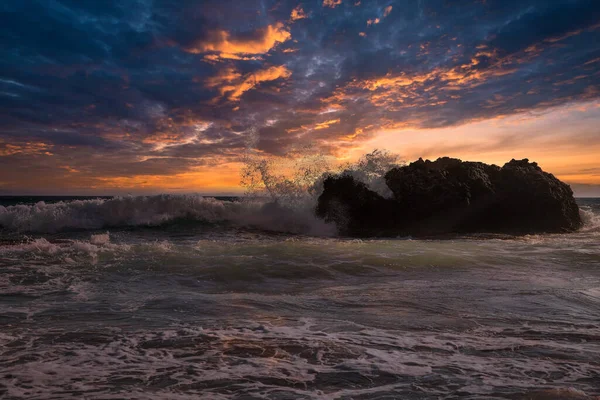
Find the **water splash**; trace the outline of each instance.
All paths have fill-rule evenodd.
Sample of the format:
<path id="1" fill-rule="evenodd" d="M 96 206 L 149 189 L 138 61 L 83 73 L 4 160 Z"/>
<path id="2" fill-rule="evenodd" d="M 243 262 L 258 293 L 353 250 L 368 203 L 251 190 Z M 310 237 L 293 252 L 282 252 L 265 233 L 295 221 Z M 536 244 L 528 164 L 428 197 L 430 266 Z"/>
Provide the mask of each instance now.
<path id="1" fill-rule="evenodd" d="M 580 215 L 583 222 L 583 226 L 580 232 L 593 233 L 600 233 L 600 214 L 593 211 L 591 207 L 587 206 L 581 206 L 580 209 Z"/>
<path id="2" fill-rule="evenodd" d="M 384 175 L 393 167 L 404 165 L 397 154 L 377 149 L 364 155 L 355 162 L 339 163 L 336 159 L 316 153 L 310 145 L 280 157 L 272 156 L 262 156 L 254 152 L 250 152 L 245 156 L 241 182 L 246 189 L 247 196 L 264 196 L 277 203 L 292 207 L 296 207 L 307 202 L 314 203 L 322 191 L 322 185 L 325 178 L 332 175 L 342 174 L 349 175 L 364 183 L 372 190 L 385 197 L 391 196 L 391 192 L 385 182 Z"/>
<path id="3" fill-rule="evenodd" d="M 392 192 L 386 184 L 384 176 L 392 168 L 405 165 L 400 159 L 400 155 L 383 150 L 376 149 L 370 153 L 365 154 L 355 163 L 349 163 L 344 166 L 341 173 L 350 175 L 355 179 L 364 183 L 372 190 L 384 197 L 388 198 L 392 196 Z"/>
<path id="4" fill-rule="evenodd" d="M 271 201 L 287 207 L 295 208 L 299 206 L 303 206 L 308 202 L 312 202 L 320 193 L 316 184 L 326 174 L 333 170 L 334 159 L 314 152 L 312 146 L 306 146 L 290 152 L 284 156 L 265 156 L 251 150 L 244 157 L 244 166 L 241 172 L 241 184 L 246 190 L 246 198 L 266 197 Z"/>

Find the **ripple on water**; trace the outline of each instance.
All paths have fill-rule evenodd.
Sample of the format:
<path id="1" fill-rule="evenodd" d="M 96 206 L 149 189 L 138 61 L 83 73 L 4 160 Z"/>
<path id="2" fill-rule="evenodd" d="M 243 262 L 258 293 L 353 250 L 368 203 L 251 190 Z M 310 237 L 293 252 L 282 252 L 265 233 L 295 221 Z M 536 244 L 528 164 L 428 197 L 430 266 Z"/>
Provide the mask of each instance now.
<path id="1" fill-rule="evenodd" d="M 600 343 L 597 339 L 597 328 L 579 328 L 577 337 L 560 330 L 536 333 L 526 328 L 505 330 L 480 328 L 465 332 L 407 331 L 402 332 L 376 329 L 352 324 L 340 325 L 339 321 L 304 320 L 241 321 L 229 326 L 217 326 L 207 322 L 207 328 L 184 326 L 159 331 L 87 330 L 68 332 L 55 329 L 34 336 L 25 331 L 16 336 L 1 335 L 4 382 L 4 391 L 9 397 L 46 398 L 50 395 L 92 395 L 102 397 L 124 395 L 143 398 L 142 393 L 160 398 L 171 398 L 201 395 L 205 398 L 240 396 L 275 398 L 377 398 L 388 396 L 407 398 L 444 398 L 451 395 L 467 398 L 587 398 L 585 393 L 598 395 Z M 586 339 L 590 340 L 587 346 L 579 345 Z"/>

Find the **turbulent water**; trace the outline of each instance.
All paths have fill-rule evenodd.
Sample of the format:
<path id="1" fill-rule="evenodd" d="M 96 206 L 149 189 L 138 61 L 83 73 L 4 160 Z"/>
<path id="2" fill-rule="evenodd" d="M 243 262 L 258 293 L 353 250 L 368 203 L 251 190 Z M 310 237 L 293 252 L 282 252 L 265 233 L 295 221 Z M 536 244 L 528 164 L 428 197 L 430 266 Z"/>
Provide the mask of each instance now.
<path id="1" fill-rule="evenodd" d="M 353 240 L 336 237 L 336 228 L 313 218 L 310 209 L 288 210 L 254 201 L 236 201 L 195 196 L 156 196 L 82 200 L 54 199 L 3 199 L 0 215 L 0 399 L 124 398 L 205 399 L 456 399 L 581 399 L 600 395 L 600 199 L 579 199 L 586 227 L 574 234 L 515 237 L 456 237 L 439 240 L 390 239 L 386 240 Z"/>

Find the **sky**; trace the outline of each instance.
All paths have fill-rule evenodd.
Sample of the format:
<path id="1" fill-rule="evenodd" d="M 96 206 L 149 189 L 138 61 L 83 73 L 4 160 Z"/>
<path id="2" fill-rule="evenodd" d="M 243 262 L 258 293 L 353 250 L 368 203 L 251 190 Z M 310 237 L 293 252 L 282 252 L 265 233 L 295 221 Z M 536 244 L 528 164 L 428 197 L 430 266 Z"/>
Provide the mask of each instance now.
<path id="1" fill-rule="evenodd" d="M 278 157 L 308 145 L 310 150 L 345 162 L 377 148 L 397 153 L 406 160 L 447 156 L 502 165 L 513 158 L 528 158 L 573 186 L 576 195 L 600 195 L 600 1 L 592 0 L 168 0 L 2 0 L 0 8 L 0 194 L 126 194 L 195 192 L 209 194 L 241 193 L 239 170 L 249 149 L 259 155 Z"/>

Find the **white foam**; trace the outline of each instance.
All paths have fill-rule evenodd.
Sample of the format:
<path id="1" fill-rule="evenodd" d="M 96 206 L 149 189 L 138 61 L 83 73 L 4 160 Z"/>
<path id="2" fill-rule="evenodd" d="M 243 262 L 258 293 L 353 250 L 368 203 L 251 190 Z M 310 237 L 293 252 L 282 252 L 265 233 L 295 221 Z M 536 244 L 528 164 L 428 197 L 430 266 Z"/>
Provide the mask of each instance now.
<path id="1" fill-rule="evenodd" d="M 600 233 L 600 215 L 592 211 L 590 207 L 580 207 L 580 215 L 583 222 L 583 228 L 580 230 L 583 232 Z"/>
<path id="2" fill-rule="evenodd" d="M 91 235 L 90 242 L 91 244 L 98 245 L 104 245 L 109 243 L 110 241 L 110 237 L 108 232 L 104 234 L 101 234 Z"/>
<path id="3" fill-rule="evenodd" d="M 111 243 L 109 233 L 98 235 L 91 235 L 90 240 L 64 240 L 52 242 L 45 238 L 38 238 L 32 239 L 20 244 L 0 246 L 0 253 L 3 257 L 16 256 L 20 257 L 37 258 L 43 257 L 58 258 L 64 261 L 68 264 L 73 264 L 83 258 L 96 262 L 100 254 L 105 253 L 116 254 L 130 251 L 133 246 L 126 244 L 119 244 Z"/>
<path id="4" fill-rule="evenodd" d="M 66 201 L 50 204 L 41 202 L 31 205 L 0 206 L 0 226 L 12 231 L 29 232 L 55 232 L 70 229 L 98 229 L 122 226 L 154 226 L 180 219 L 187 219 L 212 223 L 224 222 L 243 227 L 252 227 L 266 230 L 322 236 L 330 236 L 336 233 L 335 227 L 316 218 L 310 204 L 292 208 L 269 203 L 259 199 L 231 202 L 195 195 L 159 195 L 155 196 L 133 196 L 102 199 Z M 108 239 L 103 235 L 95 235 L 90 243 L 94 245 L 101 244 Z"/>
<path id="5" fill-rule="evenodd" d="M 178 394 L 195 395 L 195 385 L 207 383 L 206 393 L 217 399 L 223 393 L 218 386 L 210 387 L 216 381 L 236 382 L 237 393 L 229 393 L 231 398 L 244 394 L 255 396 L 267 394 L 264 398 L 281 397 L 283 391 L 291 398 L 354 398 L 384 393 L 397 393 L 415 389 L 415 378 L 427 383 L 427 377 L 443 376 L 438 388 L 423 387 L 422 395 L 434 395 L 450 389 L 444 381 L 459 385 L 460 392 L 483 398 L 506 387 L 506 393 L 529 392 L 536 388 L 549 399 L 567 398 L 582 399 L 588 398 L 582 390 L 593 390 L 593 383 L 579 383 L 577 389 L 569 388 L 568 384 L 593 375 L 595 367 L 588 363 L 598 351 L 596 343 L 589 343 L 584 347 L 575 342 L 554 341 L 551 337 L 530 339 L 520 336 L 530 331 L 529 327 L 505 329 L 484 327 L 468 332 L 446 333 L 425 329 L 414 332 L 397 332 L 351 325 L 332 329 L 339 321 L 313 320 L 307 318 L 294 321 L 239 321 L 234 325 L 221 326 L 208 323 L 203 327 L 188 325 L 134 332 L 106 331 L 107 342 L 100 345 L 83 341 L 42 341 L 33 349 L 37 357 L 28 357 L 33 350 L 13 337 L 0 335 L 0 343 L 11 344 L 11 357 L 24 359 L 21 364 L 6 369 L 13 376 L 6 383 L 8 395 L 13 397 L 44 398 L 67 387 L 71 390 L 90 391 L 103 398 L 114 390 L 113 378 L 132 378 L 139 382 L 126 387 L 129 395 L 152 385 L 153 379 L 168 376 L 174 382 L 159 389 L 164 391 L 152 398 L 174 398 Z M 582 358 L 579 363 L 575 357 L 567 363 L 541 354 L 533 359 L 522 356 L 542 348 L 562 354 L 574 353 Z M 343 385 L 344 374 L 347 370 L 373 381 L 373 385 Z M 315 382 L 318 375 L 323 378 L 338 375 L 332 382 L 336 387 L 325 397 Z M 381 373 L 403 378 L 396 381 L 376 381 Z M 545 378 L 561 373 L 562 379 L 553 383 Z M 291 384 L 281 385 L 260 382 L 273 379 Z M 54 330 L 44 335 L 61 337 L 62 332 Z M 596 334 L 592 328 L 583 332 L 590 335 Z"/>

